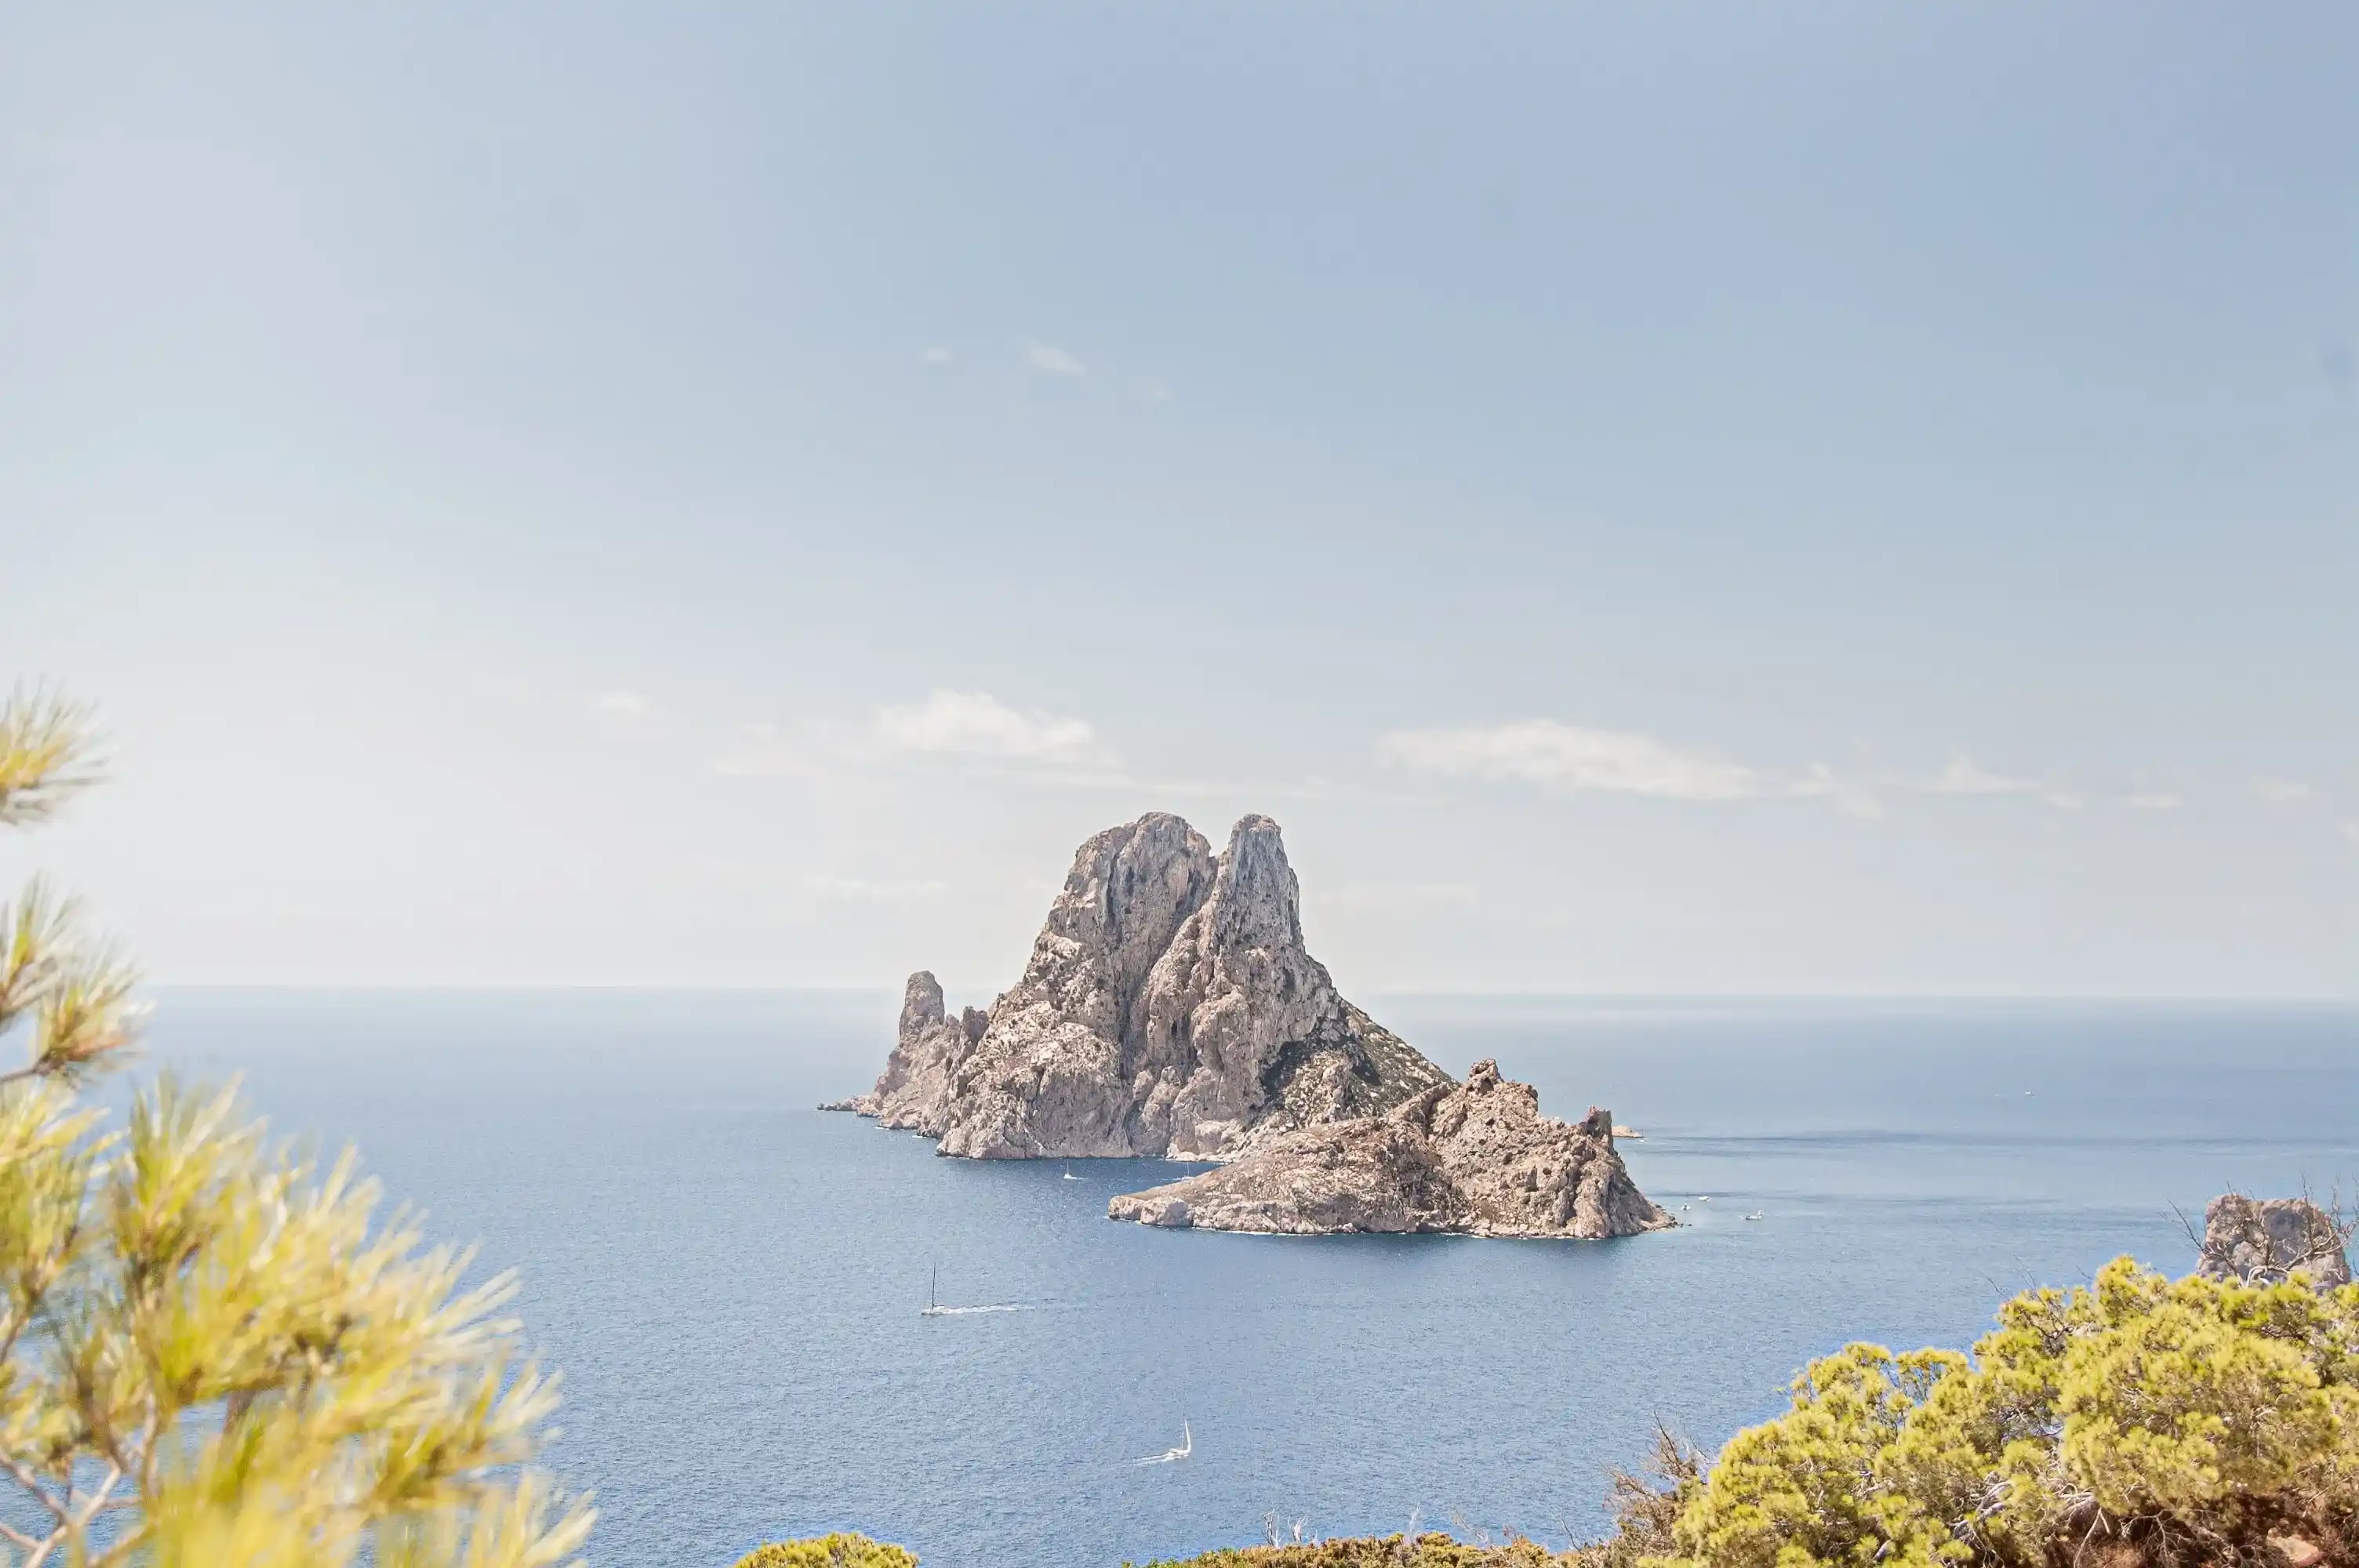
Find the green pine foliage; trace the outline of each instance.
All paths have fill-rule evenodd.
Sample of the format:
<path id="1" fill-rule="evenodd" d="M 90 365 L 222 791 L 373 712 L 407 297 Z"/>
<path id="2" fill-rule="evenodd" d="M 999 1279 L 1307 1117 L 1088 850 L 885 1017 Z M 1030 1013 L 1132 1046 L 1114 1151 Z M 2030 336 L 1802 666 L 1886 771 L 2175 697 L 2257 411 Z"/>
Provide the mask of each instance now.
<path id="1" fill-rule="evenodd" d="M 2250 1284 L 2193 1277 L 2173 1281 L 2121 1258 L 2083 1289 L 2031 1291 L 2006 1303 L 1972 1355 L 1854 1344 L 1810 1364 L 1794 1381 L 1787 1413 L 1734 1435 L 1709 1463 L 1662 1433 L 1649 1477 L 1616 1475 L 1608 1499 L 1617 1526 L 1610 1538 L 1552 1555 L 1530 1541 L 1475 1546 L 1441 1537 L 1367 1539 L 1223 1551 L 1157 1568 L 2186 1568 L 2359 1561 L 2359 1284 L 2320 1292 L 2302 1283 Z"/>
<path id="2" fill-rule="evenodd" d="M 2300 1282 L 2257 1285 L 2190 1277 L 2174 1281 L 2121 1258 L 2085 1289 L 2032 1291 L 2009 1301 L 1972 1356 L 1854 1345 L 1810 1365 L 1795 1382 L 1788 1413 L 1733 1437 L 1705 1473 L 1680 1486 L 1667 1568 L 1808 1568 L 1818 1565 L 2049 1564 L 2091 1554 L 2166 1564 L 2270 1561 L 2291 1539 L 2346 1563 L 2359 1541 L 2359 1286 L 2318 1292 Z"/>
<path id="3" fill-rule="evenodd" d="M 125 1057 L 140 1024 L 131 966 L 89 931 L 77 905 L 36 882 L 0 915 L 0 1034 L 30 1024 L 24 1065 L 0 1073 L 0 1485 L 16 1489 L 0 1516 L 0 1563 L 162 1568 L 552 1568 L 575 1562 L 592 1516 L 533 1466 L 557 1389 L 520 1354 L 507 1278 L 469 1286 L 467 1255 L 428 1245 L 408 1214 L 383 1217 L 350 1152 L 324 1165 L 271 1140 L 228 1090 L 190 1087 L 167 1076 L 138 1091 L 121 1127 L 81 1101 L 82 1087 Z M 94 776 L 85 713 L 52 696 L 21 694 L 0 708 L 0 827 L 45 821 Z"/>

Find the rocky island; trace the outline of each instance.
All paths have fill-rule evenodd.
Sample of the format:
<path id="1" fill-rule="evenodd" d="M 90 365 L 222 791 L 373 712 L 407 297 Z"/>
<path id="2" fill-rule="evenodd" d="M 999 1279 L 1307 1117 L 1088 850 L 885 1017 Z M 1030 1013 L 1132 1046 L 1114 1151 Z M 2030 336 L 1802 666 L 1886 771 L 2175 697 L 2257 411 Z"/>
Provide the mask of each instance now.
<path id="1" fill-rule="evenodd" d="M 1109 1217 L 1155 1226 L 1302 1234 L 1349 1232 L 1454 1232 L 1486 1236 L 1597 1239 L 1669 1227 L 1677 1222 L 1639 1193 L 1614 1150 L 1610 1115 L 1595 1108 L 1578 1124 L 1543 1117 L 1532 1086 L 1506 1080 L 1488 1060 L 1475 1064 L 1464 1084 L 1435 1087 L 1384 1114 L 1292 1132 L 1220 1168 L 1109 1203 Z"/>
<path id="2" fill-rule="evenodd" d="M 910 977 L 887 1066 L 869 1094 L 828 1106 L 938 1139 L 940 1154 L 984 1159 L 1134 1157 L 1220 1160 L 1223 1168 L 1113 1202 L 1109 1215 L 1157 1225 L 1306 1233 L 1367 1230 L 1601 1238 L 1663 1227 L 1674 1222 L 1636 1190 L 1614 1148 L 1612 1118 L 1595 1108 L 1579 1124 L 1541 1117 L 1535 1091 L 1479 1063 L 1463 1086 L 1344 998 L 1302 942 L 1299 888 L 1276 823 L 1256 814 L 1239 820 L 1221 855 L 1180 816 L 1155 812 L 1082 844 L 1018 981 L 990 1007 L 951 1015 L 930 972 Z"/>

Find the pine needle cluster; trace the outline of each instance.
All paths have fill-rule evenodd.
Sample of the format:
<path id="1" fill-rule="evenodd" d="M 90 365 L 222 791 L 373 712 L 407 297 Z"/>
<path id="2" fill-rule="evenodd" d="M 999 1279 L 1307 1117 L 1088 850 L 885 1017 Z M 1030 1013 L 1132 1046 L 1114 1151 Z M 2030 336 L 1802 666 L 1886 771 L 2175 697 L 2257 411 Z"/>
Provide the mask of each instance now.
<path id="1" fill-rule="evenodd" d="M 413 1214 L 378 1215 L 379 1195 L 348 1152 L 324 1165 L 267 1135 L 230 1090 L 188 1087 L 167 1074 L 140 1089 L 119 1128 L 82 1098 L 92 1077 L 123 1061 L 136 1039 L 136 972 L 113 946 L 90 936 L 78 906 L 36 881 L 0 917 L 0 1035 L 30 1023 L 27 1060 L 0 1075 L 0 1485 L 18 1494 L 0 1508 L 0 1562 L 16 1568 L 153 1564 L 158 1568 L 319 1568 L 368 1562 L 385 1568 L 554 1568 L 575 1562 L 593 1516 L 531 1465 L 547 1436 L 557 1385 L 521 1355 L 508 1276 L 469 1285 L 469 1255 L 427 1245 Z M 20 693 L 0 709 L 0 826 L 42 822 L 95 778 L 86 713 L 52 695 Z"/>
<path id="2" fill-rule="evenodd" d="M 2104 1268 L 2089 1288 L 2030 1291 L 2004 1303 L 1997 1326 L 1967 1355 L 1938 1349 L 1900 1354 L 1858 1343 L 1811 1364 L 1794 1382 L 1788 1413 L 1733 1437 L 1705 1475 L 1681 1487 L 1669 1563 L 1753 1568 L 1871 1563 L 2032 1568 L 2066 1561 L 2179 1565 L 2350 1562 L 2359 1551 L 2359 1285 L 2318 1292 L 2305 1282 L 2248 1283 L 2194 1276 L 2173 1281 L 2122 1258 Z"/>

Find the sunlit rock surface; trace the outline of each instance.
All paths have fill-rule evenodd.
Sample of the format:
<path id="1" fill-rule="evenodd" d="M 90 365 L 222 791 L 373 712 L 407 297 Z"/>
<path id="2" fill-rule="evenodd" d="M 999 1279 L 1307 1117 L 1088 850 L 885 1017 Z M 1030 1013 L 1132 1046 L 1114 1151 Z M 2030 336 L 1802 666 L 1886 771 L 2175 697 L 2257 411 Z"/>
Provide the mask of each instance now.
<path id="1" fill-rule="evenodd" d="M 1109 1203 L 1109 1217 L 1154 1226 L 1301 1234 L 1349 1232 L 1451 1232 L 1490 1236 L 1600 1239 L 1668 1227 L 1676 1222 L 1636 1189 L 1614 1148 L 1610 1114 L 1595 1108 L 1573 1124 L 1541 1115 L 1532 1087 L 1501 1077 L 1495 1063 L 1484 1060 L 1472 1068 L 1465 1084 L 1431 1087 L 1385 1114 L 1308 1128 L 1279 1137 L 1217 1169 Z"/>

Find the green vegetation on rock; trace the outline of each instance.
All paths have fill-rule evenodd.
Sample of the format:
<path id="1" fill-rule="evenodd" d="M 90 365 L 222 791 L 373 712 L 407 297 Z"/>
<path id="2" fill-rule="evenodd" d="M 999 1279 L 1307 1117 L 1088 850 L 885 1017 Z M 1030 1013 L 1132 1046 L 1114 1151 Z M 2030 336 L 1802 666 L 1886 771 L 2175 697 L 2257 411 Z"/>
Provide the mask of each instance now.
<path id="1" fill-rule="evenodd" d="M 766 1544 L 741 1559 L 734 1568 L 917 1568 L 919 1559 L 899 1546 L 881 1543 L 857 1533 L 832 1533 L 826 1536 Z"/>
<path id="2" fill-rule="evenodd" d="M 2317 1293 L 2303 1283 L 2252 1285 L 2192 1277 L 2174 1281 L 2118 1259 L 2086 1289 L 2031 1291 L 2006 1303 L 1972 1356 L 1854 1345 L 1812 1364 L 1795 1382 L 1788 1413 L 1732 1438 L 1702 1478 L 1686 1485 L 1674 1530 L 1679 1561 L 1732 1568 L 1806 1568 L 1811 1564 L 2042 1563 L 2100 1547 L 2164 1563 L 2344 1555 L 2359 1533 L 2359 1286 Z"/>

